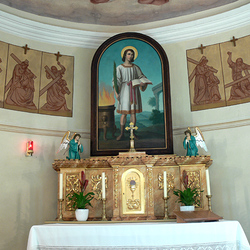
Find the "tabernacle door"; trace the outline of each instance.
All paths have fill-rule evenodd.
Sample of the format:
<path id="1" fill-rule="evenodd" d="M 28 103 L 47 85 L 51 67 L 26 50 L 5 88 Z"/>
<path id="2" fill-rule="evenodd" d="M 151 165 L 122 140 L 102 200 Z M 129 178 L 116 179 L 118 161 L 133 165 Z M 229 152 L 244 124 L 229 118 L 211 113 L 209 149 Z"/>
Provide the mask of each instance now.
<path id="1" fill-rule="evenodd" d="M 122 175 L 122 217 L 137 215 L 145 215 L 146 211 L 145 210 L 145 190 L 144 192 L 145 179 L 142 173 L 138 169 L 133 168 L 126 170 Z"/>

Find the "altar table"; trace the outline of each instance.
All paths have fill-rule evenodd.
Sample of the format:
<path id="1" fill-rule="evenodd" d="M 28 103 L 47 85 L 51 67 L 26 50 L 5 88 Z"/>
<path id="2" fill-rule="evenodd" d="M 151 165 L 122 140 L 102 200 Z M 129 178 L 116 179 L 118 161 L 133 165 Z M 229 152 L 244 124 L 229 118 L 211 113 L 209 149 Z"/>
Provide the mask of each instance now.
<path id="1" fill-rule="evenodd" d="M 238 221 L 223 221 L 211 222 L 179 223 L 173 222 L 138 222 L 106 223 L 66 224 L 48 224 L 31 226 L 29 236 L 27 250 L 40 250 L 57 249 L 64 250 L 68 249 L 73 250 L 91 249 L 95 250 L 100 249 L 142 249 L 147 250 L 151 249 L 178 250 L 188 250 L 237 249 L 249 250 L 250 248 L 248 241 L 240 224 Z"/>

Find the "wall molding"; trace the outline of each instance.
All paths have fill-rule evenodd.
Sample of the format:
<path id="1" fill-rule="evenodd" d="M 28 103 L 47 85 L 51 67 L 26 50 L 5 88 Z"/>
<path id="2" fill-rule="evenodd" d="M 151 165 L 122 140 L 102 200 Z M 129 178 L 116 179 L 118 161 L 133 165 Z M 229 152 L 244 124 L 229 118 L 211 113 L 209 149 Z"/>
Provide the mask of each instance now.
<path id="1" fill-rule="evenodd" d="M 65 129 L 64 131 L 56 130 L 41 129 L 24 127 L 17 126 L 0 124 L 0 131 L 5 132 L 18 133 L 25 134 L 30 135 L 28 134 L 35 135 L 46 136 L 61 137 L 61 139 L 64 135 L 66 131 Z M 84 139 L 90 139 L 90 132 L 83 132 L 77 131 L 82 137 Z"/>
<path id="2" fill-rule="evenodd" d="M 62 138 L 66 131 L 42 129 L 24 127 L 8 125 L 0 124 L 0 131 L 5 132 L 17 133 L 26 134 L 39 135 L 44 136 L 48 136 L 61 137 Z M 250 126 L 250 119 L 243 119 L 245 120 L 234 121 L 222 123 L 203 125 L 197 125 L 202 131 L 203 132 L 214 131 L 218 130 L 227 129 L 237 128 L 245 126 Z M 188 128 L 186 127 L 183 127 L 179 128 L 173 128 L 173 134 L 174 136 L 183 135 L 184 131 Z M 82 132 L 78 131 L 79 135 L 80 133 L 82 137 L 84 139 L 90 140 L 90 131 L 88 132 Z M 196 127 L 191 127 L 192 131 Z"/>
<path id="3" fill-rule="evenodd" d="M 94 49 L 98 48 L 102 43 L 110 37 L 118 33 L 86 31 L 74 28 L 67 28 L 51 25 L 30 20 L 1 11 L 0 12 L 0 31 L 13 35 L 41 42 L 73 47 L 91 48 Z M 149 35 L 161 44 L 174 43 L 208 36 L 246 26 L 250 24 L 250 3 L 233 10 L 227 11 L 223 13 L 208 17 L 196 20 L 178 24 L 170 25 L 163 27 L 145 30 L 139 30 L 137 25 L 135 30 L 146 35 Z M 128 27 L 125 26 L 118 27 L 121 33 L 128 31 Z M 102 26 L 98 25 L 99 29 Z M 131 26 L 129 28 L 131 31 Z"/>
<path id="4" fill-rule="evenodd" d="M 214 124 L 202 125 L 197 125 L 201 130 L 203 132 L 213 131 L 225 129 L 229 129 L 241 127 L 246 126 L 250 126 L 250 119 L 243 119 L 245 120 L 241 120 L 228 122 Z M 184 127 L 180 128 L 174 128 L 173 131 L 173 135 L 183 135 L 184 131 L 188 128 L 187 127 Z M 195 127 L 189 127 L 193 130 L 194 130 Z"/>

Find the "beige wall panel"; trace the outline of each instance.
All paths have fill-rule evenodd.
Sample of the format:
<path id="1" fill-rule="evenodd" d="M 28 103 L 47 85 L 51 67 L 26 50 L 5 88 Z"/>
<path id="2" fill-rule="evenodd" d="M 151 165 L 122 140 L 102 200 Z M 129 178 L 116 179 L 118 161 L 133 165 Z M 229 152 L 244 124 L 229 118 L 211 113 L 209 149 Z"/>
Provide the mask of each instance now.
<path id="1" fill-rule="evenodd" d="M 42 59 L 41 78 L 41 88 L 40 94 L 41 94 L 40 98 L 39 113 L 48 114 L 54 115 L 67 116 L 71 117 L 73 109 L 73 93 L 74 71 L 74 57 L 70 56 L 61 56 L 57 62 L 55 54 L 50 53 L 43 53 Z M 46 74 L 45 67 L 49 68 L 55 76 L 61 76 L 60 80 L 56 82 L 42 94 L 41 91 L 53 81 L 53 79 L 50 75 Z M 63 71 L 65 67 L 65 72 Z"/>
<path id="2" fill-rule="evenodd" d="M 228 61 L 227 63 L 228 57 L 229 57 L 228 52 L 232 52 L 232 61 L 235 62 L 238 58 L 242 58 L 244 63 L 250 65 L 250 40 L 250 36 L 245 36 L 247 37 L 239 38 L 236 42 L 236 46 L 234 46 L 233 42 L 228 41 L 230 42 L 222 43 L 221 45 L 222 67 L 223 67 L 224 77 L 226 89 L 226 95 L 227 105 L 231 105 L 243 103 L 248 102 L 250 101 L 250 79 L 246 80 L 246 87 L 249 92 L 247 95 L 245 91 L 246 96 L 241 98 L 237 97 L 236 98 L 232 98 L 231 93 L 232 95 L 233 89 L 232 91 L 233 86 L 227 87 L 227 84 L 229 84 L 233 82 L 232 74 L 232 70 L 229 66 Z M 242 77 L 246 76 L 246 72 L 242 71 Z M 250 74 L 250 70 L 249 71 L 248 69 L 248 74 Z"/>
<path id="3" fill-rule="evenodd" d="M 7 63 L 8 45 L 7 43 L 1 42 L 0 43 L 0 108 L 4 107 L 3 106 L 5 83 L 6 73 Z"/>
<path id="4" fill-rule="evenodd" d="M 37 113 L 38 109 L 38 101 L 40 81 L 41 54 L 41 52 L 39 51 L 29 49 L 25 55 L 24 48 L 12 45 L 9 45 L 8 60 L 6 81 L 5 92 L 6 90 L 4 108 L 35 113 Z M 19 63 L 26 62 L 29 64 L 28 69 L 29 73 L 23 75 L 21 68 L 17 69 Z M 30 80 L 28 74 L 34 74 L 34 78 Z M 15 75 L 17 80 L 13 82 L 12 79 L 14 73 Z M 17 79 L 18 75 L 19 73 L 20 80 Z"/>
<path id="5" fill-rule="evenodd" d="M 188 73 L 190 81 L 189 85 L 190 89 L 190 95 L 191 109 L 192 111 L 220 107 L 225 106 L 225 99 L 223 79 L 222 69 L 221 64 L 220 49 L 219 44 L 215 44 L 217 45 L 206 46 L 202 54 L 200 49 L 193 49 L 187 51 L 187 55 Z M 203 76 L 207 83 L 202 84 L 198 79 L 197 74 L 195 75 L 196 70 L 197 72 L 197 64 L 194 62 L 200 62 L 204 56 L 208 60 L 207 65 L 208 67 L 212 67 L 213 71 L 209 71 L 210 74 L 207 73 Z M 218 79 L 218 83 L 212 83 L 210 79 Z M 200 84 L 200 86 L 197 85 Z"/>

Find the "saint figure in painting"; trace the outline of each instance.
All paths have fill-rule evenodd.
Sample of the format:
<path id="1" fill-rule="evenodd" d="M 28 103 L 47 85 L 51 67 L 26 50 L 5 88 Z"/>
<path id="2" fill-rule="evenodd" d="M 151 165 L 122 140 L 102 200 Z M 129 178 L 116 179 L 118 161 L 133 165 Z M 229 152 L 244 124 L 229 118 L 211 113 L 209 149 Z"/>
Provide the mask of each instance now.
<path id="1" fill-rule="evenodd" d="M 215 102 L 221 100 L 221 96 L 219 91 L 219 87 L 220 81 L 214 74 L 210 69 L 205 75 L 206 75 L 206 79 L 208 87 L 209 97 L 209 102 Z"/>
<path id="2" fill-rule="evenodd" d="M 6 86 L 6 90 L 7 92 L 9 88 L 9 91 L 6 98 L 5 103 L 9 105 L 13 105 L 22 107 L 34 110 L 37 109 L 33 101 L 35 89 L 34 86 L 34 74 L 28 69 L 29 63 L 28 59 L 20 63 L 16 64 L 14 68 L 12 77 Z"/>
<path id="3" fill-rule="evenodd" d="M 193 98 L 194 103 L 198 105 L 204 103 L 209 100 L 209 93 L 207 83 L 206 74 L 208 71 L 209 70 L 207 64 L 208 61 L 206 57 L 204 55 L 199 62 L 195 69 L 195 77 L 194 96 L 194 100 Z"/>
<path id="4" fill-rule="evenodd" d="M 57 67 L 56 66 L 52 66 L 50 70 L 45 70 L 46 72 L 46 78 L 49 79 L 54 79 L 59 77 L 59 79 L 51 86 L 47 89 L 47 103 L 45 103 L 42 107 L 43 110 L 52 111 L 70 111 L 70 109 L 68 109 L 66 101 L 65 94 L 70 94 L 70 92 L 67 86 L 67 82 L 63 79 L 62 79 L 64 74 L 65 74 L 66 69 L 58 60 L 57 64 L 59 65 L 61 69 L 57 69 Z"/>
<path id="5" fill-rule="evenodd" d="M 128 113 L 130 116 L 130 120 L 135 126 L 136 122 L 136 113 L 142 113 L 142 106 L 141 95 L 140 91 L 145 91 L 147 87 L 147 84 L 151 82 L 146 78 L 139 67 L 133 63 L 135 58 L 137 57 L 137 51 L 134 47 L 128 46 L 123 49 L 122 54 L 122 60 L 124 63 L 120 65 L 116 68 L 116 76 L 117 82 L 116 84 L 113 78 L 113 84 L 116 97 L 118 102 L 117 107 L 117 113 L 120 113 L 121 115 L 120 121 L 121 131 L 120 135 L 117 138 L 117 140 L 121 140 L 123 136 L 127 117 Z M 137 84 L 135 81 L 132 80 L 137 80 Z"/>
<path id="6" fill-rule="evenodd" d="M 250 70 L 250 65 L 244 63 L 242 58 L 237 58 L 235 63 L 232 60 L 232 52 L 228 51 L 230 52 L 227 52 L 228 56 L 228 60 L 227 61 L 229 66 L 232 70 L 232 77 L 234 81 L 236 81 L 238 82 L 232 85 L 231 91 L 229 100 L 234 100 L 244 98 L 250 96 L 250 83 L 249 78 L 243 79 L 242 71 L 244 71 L 245 75 L 245 76 L 249 74 L 248 70 Z"/>

